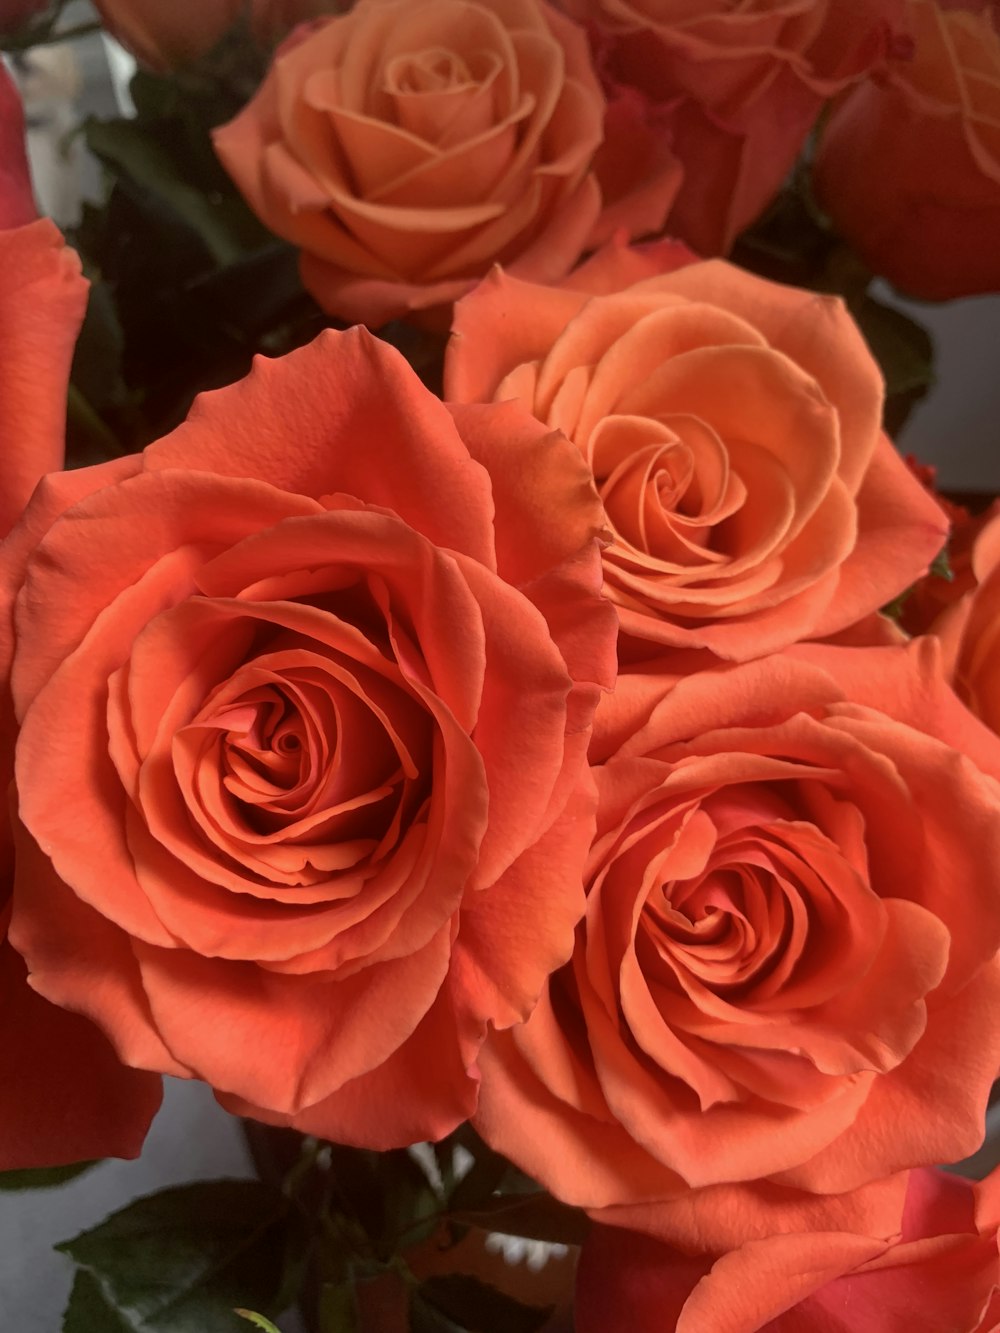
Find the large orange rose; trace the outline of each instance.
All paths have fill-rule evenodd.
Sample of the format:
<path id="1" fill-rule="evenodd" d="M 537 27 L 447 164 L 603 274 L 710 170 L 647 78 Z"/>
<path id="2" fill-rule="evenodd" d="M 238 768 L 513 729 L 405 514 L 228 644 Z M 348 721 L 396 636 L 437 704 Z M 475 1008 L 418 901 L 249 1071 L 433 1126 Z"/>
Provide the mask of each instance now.
<path id="1" fill-rule="evenodd" d="M 911 1174 L 900 1236 L 892 1244 L 875 1237 L 839 1232 L 792 1234 L 757 1241 L 724 1256 L 686 1256 L 646 1236 L 596 1227 L 584 1247 L 577 1273 L 576 1333 L 794 1333 L 994 1333 L 1000 1325 L 1000 1261 L 997 1238 L 1000 1172 L 979 1185 L 929 1168 Z"/>
<path id="2" fill-rule="evenodd" d="M 587 905 L 572 962 L 555 976 L 527 1024 L 493 1038 L 482 1056 L 483 1086 L 476 1124 L 486 1140 L 566 1200 L 701 1249 L 729 1247 L 750 1235 L 791 1229 L 858 1230 L 857 1218 L 882 1208 L 899 1183 L 888 1179 L 863 1198 L 848 1194 L 909 1167 L 958 1160 L 980 1145 L 988 1092 L 1000 1058 L 1000 784 L 1000 744 L 947 689 L 932 640 L 896 648 L 800 647 L 759 662 L 663 681 L 651 715 L 634 677 L 618 681 L 618 744 L 598 770 L 598 832 L 586 867 Z M 642 725 L 629 734 L 621 715 L 634 692 Z M 855 1220 L 830 1226 L 830 1210 Z"/>
<path id="3" fill-rule="evenodd" d="M 0 1170 L 52 1165 L 110 1155 L 133 1156 L 139 1152 L 148 1124 L 159 1102 L 158 1080 L 122 1067 L 105 1038 L 86 1020 L 57 1008 L 28 988 L 24 963 L 7 941 L 13 857 L 7 814 L 0 821 Z M 66 386 L 75 338 L 83 318 L 87 294 L 78 259 L 50 221 L 38 221 L 12 231 L 0 231 L 0 537 L 17 521 L 42 473 L 62 465 Z M 0 788 L 5 794 L 13 772 L 13 721 L 8 698 L 0 702 Z"/>
<path id="4" fill-rule="evenodd" d="M 814 183 L 819 200 L 835 224 L 873 270 L 912 296 L 940 301 L 1000 289 L 1000 37 L 991 11 L 941 4 L 934 0 L 907 0 L 915 41 L 911 59 L 894 62 L 882 77 L 859 86 L 836 107 L 824 130 L 815 162 Z"/>
<path id="5" fill-rule="evenodd" d="M 446 396 L 458 401 L 520 400 L 543 421 L 573 438 L 594 473 L 615 536 L 605 555 L 606 591 L 621 613 L 624 650 L 634 657 L 659 646 L 702 649 L 728 659 L 749 659 L 801 639 L 832 635 L 877 610 L 921 575 L 945 542 L 948 521 L 881 434 L 882 376 L 841 301 L 765 281 L 719 261 L 694 264 L 680 246 L 666 244 L 635 252 L 611 245 L 565 282 L 565 291 L 540 288 L 497 271 L 457 306 L 445 374 Z"/>
<path id="6" fill-rule="evenodd" d="M 594 819 L 586 750 L 596 697 L 614 676 L 614 613 L 599 597 L 601 508 L 575 450 L 516 408 L 447 410 L 388 346 L 357 330 L 323 337 L 280 361 L 259 361 L 246 381 L 200 399 L 186 424 L 136 457 L 47 479 L 0 555 L 17 738 L 16 775 L 21 830 L 11 935 L 40 994 L 99 1023 L 128 1064 L 210 1082 L 229 1108 L 344 1141 L 381 1148 L 440 1135 L 468 1116 L 476 1101 L 476 1054 L 488 1021 L 502 1028 L 527 1016 L 549 972 L 568 957 L 582 903 L 581 870 Z"/>
<path id="7" fill-rule="evenodd" d="M 249 107 L 216 134 L 216 148 L 232 176 L 264 223 L 302 249 L 302 280 L 325 309 L 348 320 L 377 325 L 410 311 L 447 306 L 499 260 L 524 277 L 546 282 L 562 277 L 610 223 L 626 224 L 634 234 L 659 228 L 677 186 L 677 164 L 647 136 L 629 142 L 607 165 L 612 206 L 601 223 L 602 197 L 594 167 L 604 132 L 605 105 L 582 30 L 541 0 L 361 0 L 351 12 L 289 39 Z M 611 127 L 621 136 L 632 135 L 634 120 L 625 106 Z"/>
<path id="8" fill-rule="evenodd" d="M 668 228 L 704 255 L 726 253 L 737 233 L 754 220 L 777 194 L 825 100 L 881 62 L 892 44 L 894 27 L 901 15 L 901 0 L 679 0 L 562 0 L 562 7 L 575 18 L 589 21 L 608 91 L 629 87 L 648 99 L 649 112 L 659 124 L 669 127 L 673 150 L 683 165 L 683 184 L 669 217 Z"/>

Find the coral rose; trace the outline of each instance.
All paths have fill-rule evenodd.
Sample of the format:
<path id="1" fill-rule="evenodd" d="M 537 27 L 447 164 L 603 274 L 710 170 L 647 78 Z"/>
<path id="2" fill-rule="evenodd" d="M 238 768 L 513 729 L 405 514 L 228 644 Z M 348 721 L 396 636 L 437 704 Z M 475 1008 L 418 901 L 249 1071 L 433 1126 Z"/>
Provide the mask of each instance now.
<path id="1" fill-rule="evenodd" d="M 42 995 L 99 1023 L 129 1065 L 207 1080 L 230 1108 L 346 1142 L 382 1148 L 447 1133 L 475 1107 L 477 1050 L 489 1021 L 502 1028 L 528 1015 L 549 972 L 569 956 L 582 903 L 581 872 L 594 817 L 586 753 L 593 707 L 614 673 L 614 612 L 599 596 L 601 507 L 575 450 L 515 407 L 447 410 L 391 348 L 356 330 L 330 333 L 280 361 L 259 360 L 246 381 L 200 398 L 187 422 L 139 456 L 47 479 L 0 554 L 0 583 L 9 609 L 20 835 L 11 936 Z"/>
<path id="2" fill-rule="evenodd" d="M 25 965 L 6 939 L 14 858 L 6 815 L 0 828 L 0 1090 L 0 1170 L 54 1165 L 108 1155 L 136 1156 L 159 1100 L 158 1080 L 122 1067 L 105 1038 L 88 1021 L 52 1006 L 27 986 Z M 75 338 L 83 318 L 88 293 L 78 259 L 50 221 L 38 221 L 0 235 L 0 536 L 18 519 L 42 473 L 62 465 L 66 388 Z M 5 792 L 13 772 L 13 722 L 7 695 L 0 702 L 0 786 Z"/>
<path id="3" fill-rule="evenodd" d="M 929 632 L 939 637 L 944 646 L 946 662 L 951 669 L 956 690 L 972 710 L 995 732 L 1000 733 L 1000 512 L 995 511 L 977 535 L 971 551 L 970 568 L 972 587 L 945 609 L 929 628 Z"/>
<path id="4" fill-rule="evenodd" d="M 1000 230 L 1000 36 L 990 12 L 948 7 L 931 0 L 907 0 L 915 38 L 913 59 L 893 63 L 885 75 L 852 91 L 834 111 L 822 135 L 813 171 L 817 198 L 834 223 L 872 269 L 911 296 L 939 301 L 1000 289 L 1000 249 L 995 241 Z"/>
<path id="5" fill-rule="evenodd" d="M 668 220 L 669 230 L 704 255 L 726 253 L 738 232 L 755 219 L 778 193 L 825 101 L 882 61 L 891 46 L 903 0 L 771 0 L 735 4 L 727 0 L 562 0 L 562 7 L 575 18 L 589 21 L 610 97 L 624 87 L 645 98 L 649 118 L 669 129 L 673 150 L 684 168 L 683 185 Z"/>
<path id="6" fill-rule="evenodd" d="M 615 535 L 605 554 L 606 592 L 620 611 L 624 650 L 632 658 L 662 647 L 704 649 L 727 660 L 756 657 L 798 640 L 832 635 L 877 610 L 921 575 L 945 542 L 948 521 L 880 432 L 883 380 L 841 300 L 768 282 L 721 262 L 693 263 L 681 246 L 665 244 L 635 252 L 611 245 L 566 281 L 566 290 L 542 289 L 497 271 L 458 305 L 446 361 L 445 394 L 456 401 L 520 400 L 544 422 L 572 437 L 594 473 Z"/>
<path id="7" fill-rule="evenodd" d="M 377 325 L 404 313 L 449 305 L 498 259 L 526 278 L 549 282 L 565 275 L 598 230 L 603 200 L 593 166 L 602 139 L 605 106 L 583 32 L 542 0 L 361 0 L 349 13 L 288 39 L 256 97 L 233 122 L 216 132 L 216 150 L 250 204 L 269 227 L 301 248 L 303 282 L 326 310 L 347 320 Z M 677 186 L 676 164 L 644 140 L 612 164 L 614 204 L 607 220 L 655 231 Z M 654 175 L 652 193 L 638 189 L 634 219 L 626 202 L 630 159 Z M 629 133 L 628 114 L 618 130 Z"/>
<path id="8" fill-rule="evenodd" d="M 840 1232 L 792 1234 L 755 1242 L 724 1256 L 687 1256 L 644 1236 L 598 1226 L 584 1245 L 577 1274 L 576 1333 L 743 1333 L 953 1333 L 993 1333 L 1000 1325 L 1000 1261 L 997 1242 L 1000 1171 L 980 1185 L 928 1168 L 911 1173 L 900 1237 L 889 1244 L 878 1238 Z"/>
<path id="9" fill-rule="evenodd" d="M 857 1229 L 856 1218 L 883 1208 L 897 1181 L 853 1199 L 847 1194 L 909 1167 L 958 1160 L 982 1141 L 987 1098 L 1000 1056 L 1000 784 L 1000 743 L 966 711 L 945 683 L 932 640 L 896 648 L 799 647 L 759 662 L 663 680 L 652 712 L 630 675 L 619 680 L 616 746 L 596 772 L 599 794 L 597 834 L 586 868 L 587 906 L 571 964 L 559 971 L 526 1025 L 495 1037 L 482 1057 L 483 1086 L 476 1124 L 486 1140 L 566 1200 L 645 1230 L 652 1200 L 664 1201 L 654 1225 L 677 1242 L 724 1249 L 753 1233 L 788 1230 L 791 1217 L 813 1229 Z M 621 719 L 634 692 L 641 726 L 630 732 Z M 853 1218 L 851 1227 L 829 1225 L 830 1209 Z M 600 735 L 594 753 L 606 755 L 611 736 Z"/>

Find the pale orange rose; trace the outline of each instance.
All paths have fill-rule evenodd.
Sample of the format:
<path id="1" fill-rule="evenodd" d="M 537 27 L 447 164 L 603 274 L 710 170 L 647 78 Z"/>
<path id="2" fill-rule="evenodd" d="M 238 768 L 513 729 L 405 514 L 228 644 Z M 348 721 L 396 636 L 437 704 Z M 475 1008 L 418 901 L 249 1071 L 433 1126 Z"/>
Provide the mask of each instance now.
<path id="1" fill-rule="evenodd" d="M 930 626 L 929 632 L 941 640 L 957 691 L 972 710 L 994 731 L 1000 734 L 1000 512 L 995 512 L 979 533 L 972 548 L 970 563 L 972 587 L 946 609 Z"/>
<path id="2" fill-rule="evenodd" d="M 987 1099 L 1000 1056 L 1000 742 L 969 713 L 946 685 L 934 642 L 925 638 L 905 647 L 851 649 L 809 644 L 754 663 L 663 679 L 653 710 L 637 695 L 636 729 L 620 725 L 635 679 L 619 678 L 616 746 L 597 736 L 598 829 L 586 868 L 587 906 L 571 963 L 557 972 L 527 1023 L 491 1038 L 481 1057 L 482 1089 L 475 1124 L 485 1140 L 563 1199 L 616 1224 L 652 1231 L 684 1248 L 719 1251 L 778 1231 L 849 1230 L 891 1236 L 902 1170 L 961 1159 L 982 1142 Z"/>
<path id="3" fill-rule="evenodd" d="M 685 0 L 562 0 L 562 7 L 575 18 L 589 22 L 608 92 L 624 87 L 638 90 L 670 134 L 673 150 L 683 165 L 684 182 L 668 220 L 669 230 L 704 255 L 725 253 L 740 230 L 755 219 L 777 194 L 825 101 L 884 60 L 901 15 L 901 0 Z"/>
<path id="4" fill-rule="evenodd" d="M 912 296 L 935 301 L 1000 290 L 1000 33 L 992 12 L 922 0 L 907 0 L 914 39 L 912 58 L 893 62 L 882 77 L 858 86 L 836 107 L 824 129 L 816 157 L 813 179 L 818 199 L 835 224 L 873 270 Z"/>
<path id="5" fill-rule="evenodd" d="M 891 1240 L 837 1231 L 786 1234 L 755 1241 L 721 1257 L 684 1255 L 642 1235 L 596 1227 L 584 1246 L 579 1263 L 576 1298 L 576 1333 L 782 1333 L 994 1333 L 1000 1326 L 1000 1259 L 997 1236 L 1000 1171 L 981 1184 L 929 1169 L 912 1172 L 898 1239 Z"/>
<path id="6" fill-rule="evenodd" d="M 883 384 L 877 366 L 841 300 L 765 281 L 718 260 L 695 264 L 680 245 L 663 244 L 643 250 L 609 246 L 555 291 L 496 272 L 457 305 L 445 371 L 445 396 L 458 401 L 520 400 L 543 422 L 573 438 L 594 474 L 615 538 L 604 553 L 605 589 L 622 618 L 622 655 L 632 659 L 666 648 L 706 650 L 727 660 L 757 657 L 798 640 L 830 636 L 871 615 L 920 576 L 946 540 L 947 518 L 905 466 L 880 429 Z"/>
<path id="7" fill-rule="evenodd" d="M 239 116 L 214 136 L 219 156 L 255 211 L 271 229 L 300 247 L 302 280 L 326 311 L 348 320 L 376 325 L 408 312 L 449 306 L 498 260 L 525 278 L 546 282 L 559 279 L 610 226 L 625 224 L 634 235 L 659 228 L 677 186 L 677 165 L 622 105 L 610 128 L 629 143 L 603 165 L 609 186 L 603 199 L 595 160 L 605 132 L 605 104 L 582 30 L 542 0 L 361 0 L 349 13 L 293 35 L 280 51 L 259 92 Z"/>

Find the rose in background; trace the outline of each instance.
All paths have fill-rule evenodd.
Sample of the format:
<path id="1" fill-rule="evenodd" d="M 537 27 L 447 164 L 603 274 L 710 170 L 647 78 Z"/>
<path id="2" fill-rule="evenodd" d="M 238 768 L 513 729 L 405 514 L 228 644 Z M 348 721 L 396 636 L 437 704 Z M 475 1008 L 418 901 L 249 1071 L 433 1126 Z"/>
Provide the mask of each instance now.
<path id="1" fill-rule="evenodd" d="M 285 32 L 298 23 L 339 7 L 336 0 L 174 0 L 173 4 L 159 0 L 94 0 L 103 24 L 150 69 L 164 71 L 203 55 L 215 45 L 238 19 L 245 17 L 259 39 L 266 42 Z"/>
<path id="2" fill-rule="evenodd" d="M 611 123 L 611 131 L 627 141 L 617 153 L 608 142 L 601 157 L 609 185 L 603 198 L 594 160 L 605 136 L 605 105 L 582 29 L 540 0 L 362 0 L 349 13 L 294 36 L 281 49 L 260 90 L 238 117 L 215 134 L 219 156 L 255 212 L 275 232 L 300 247 L 302 281 L 325 310 L 346 320 L 378 325 L 403 314 L 449 306 L 498 260 L 523 277 L 542 282 L 559 280 L 610 225 L 626 225 L 632 235 L 659 229 L 677 187 L 677 167 L 664 144 L 639 134 L 626 107 Z"/>
<path id="3" fill-rule="evenodd" d="M 6 938 L 10 919 L 13 852 L 6 814 L 0 828 L 0 1170 L 54 1165 L 112 1155 L 137 1156 L 160 1097 L 157 1078 L 122 1068 L 106 1039 L 88 1021 L 50 1005 L 27 984 L 25 965 Z M 0 233 L 0 536 L 5 536 L 20 515 L 42 473 L 62 465 L 67 380 L 74 344 L 86 308 L 87 290 L 78 259 L 51 222 L 42 219 Z M 14 191 L 15 215 L 28 210 L 30 191 L 23 165 L 23 143 L 0 144 L 0 178 Z M 13 772 L 13 722 L 9 694 L 0 701 L 0 785 L 6 794 Z M 0 214 L 9 219 L 11 196 L 0 197 Z M 17 123 L 0 112 L 0 124 L 6 134 Z M 7 78 L 0 66 L 0 97 L 7 97 Z"/>
<path id="4" fill-rule="evenodd" d="M 0 10 L 0 35 L 15 32 L 24 25 L 33 17 L 47 7 L 49 0 L 3 0 Z M 0 124 L 5 117 L 0 111 Z"/>
<path id="5" fill-rule="evenodd" d="M 667 243 L 631 250 L 611 244 L 557 289 L 528 284 L 497 270 L 457 305 L 445 371 L 445 396 L 460 402 L 517 399 L 549 426 L 573 438 L 595 477 L 615 537 L 604 553 L 605 589 L 621 615 L 623 661 L 671 649 L 699 649 L 729 660 L 756 657 L 802 639 L 831 635 L 872 614 L 916 580 L 944 545 L 948 521 L 880 431 L 883 379 L 841 300 L 768 282 L 720 261 L 694 263 L 682 246 Z"/>
<path id="6" fill-rule="evenodd" d="M 1000 984 L 1000 743 L 960 703 L 945 683 L 933 640 L 895 648 L 798 647 L 756 663 L 652 681 L 653 707 L 640 677 L 619 678 L 613 736 L 598 713 L 598 832 L 586 867 L 587 907 L 571 964 L 555 975 L 527 1024 L 491 1039 L 481 1058 L 483 1085 L 475 1124 L 485 1139 L 564 1200 L 693 1249 L 724 1249 L 749 1237 L 792 1229 L 849 1230 L 890 1236 L 900 1181 L 887 1178 L 910 1167 L 959 1160 L 981 1143 L 986 1103 L 1000 1053 L 997 1001 Z"/>
<path id="7" fill-rule="evenodd" d="M 755 219 L 778 193 L 825 101 L 881 64 L 896 39 L 903 0 L 769 0 L 762 4 L 735 4 L 711 0 L 562 0 L 562 8 L 591 28 L 597 60 L 612 99 L 624 88 L 643 99 L 649 117 L 671 136 L 672 147 L 684 170 L 683 185 L 668 219 L 668 230 L 705 256 L 727 252 L 738 232 Z"/>
<path id="8" fill-rule="evenodd" d="M 128 1065 L 206 1080 L 229 1108 L 355 1145 L 383 1148 L 442 1136 L 474 1109 L 477 1053 L 488 1021 L 502 1028 L 527 1016 L 549 972 L 568 958 L 582 905 L 581 872 L 595 817 L 586 752 L 596 698 L 614 679 L 615 614 L 599 596 L 601 507 L 576 450 L 514 406 L 447 409 L 387 345 L 356 331 L 329 333 L 279 361 L 259 360 L 247 380 L 199 399 L 187 422 L 140 455 L 47 478 L 0 554 L 4 647 L 19 728 L 16 751 L 20 831 L 11 936 L 42 995 L 99 1023 Z"/>
<path id="9" fill-rule="evenodd" d="M 1000 36 L 991 7 L 946 5 L 935 0 L 908 0 L 908 13 L 914 40 L 912 58 L 892 62 L 883 74 L 846 95 L 831 116 L 820 141 L 813 176 L 817 198 L 836 226 L 874 271 L 911 296 L 935 301 L 1000 290 L 1000 249 L 995 241 L 1000 230 Z"/>
<path id="10" fill-rule="evenodd" d="M 990 1333 L 1000 1322 L 1000 1259 L 997 1242 L 1000 1172 L 977 1184 L 930 1169 L 911 1173 L 899 1238 L 889 1244 L 876 1237 L 828 1231 L 783 1235 L 751 1243 L 722 1257 L 685 1255 L 649 1237 L 596 1226 L 584 1246 L 577 1274 L 576 1333 L 659 1333 L 668 1328 L 683 1333 L 883 1333 Z"/>

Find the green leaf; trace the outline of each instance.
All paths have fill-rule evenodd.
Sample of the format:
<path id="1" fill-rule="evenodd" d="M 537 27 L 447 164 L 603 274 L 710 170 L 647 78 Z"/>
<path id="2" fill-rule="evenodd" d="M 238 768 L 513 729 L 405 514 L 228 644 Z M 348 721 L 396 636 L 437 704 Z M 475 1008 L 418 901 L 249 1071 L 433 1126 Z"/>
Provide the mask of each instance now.
<path id="1" fill-rule="evenodd" d="M 277 1314 L 290 1232 L 288 1206 L 281 1192 L 256 1182 L 223 1180 L 173 1188 L 136 1201 L 89 1231 L 57 1247 L 91 1275 L 105 1301 L 128 1333 L 223 1333 L 240 1328 L 233 1308 L 247 1305 Z"/>
<path id="2" fill-rule="evenodd" d="M 265 1333 L 280 1333 L 276 1326 L 264 1316 L 256 1312 L 247 1309 L 237 1308 L 234 1313 L 253 1324 Z"/>
<path id="3" fill-rule="evenodd" d="M 337 1283 L 329 1282 L 323 1284 L 319 1302 L 319 1333 L 358 1333 L 361 1327 L 356 1290 L 353 1280 L 349 1279 Z"/>
<path id="4" fill-rule="evenodd" d="M 95 1160 L 59 1167 L 31 1169 L 4 1172 L 0 1173 L 0 1191 L 18 1191 L 53 1188 L 58 1187 L 76 1178 L 98 1164 Z"/>
<path id="5" fill-rule="evenodd" d="M 540 1191 L 533 1194 L 515 1194 L 495 1195 L 471 1208 L 449 1211 L 449 1220 L 461 1226 L 472 1226 L 490 1232 L 572 1246 L 582 1244 L 590 1229 L 590 1220 L 582 1210 L 560 1202 Z"/>
<path id="6" fill-rule="evenodd" d="M 426 1302 L 417 1289 L 411 1296 L 409 1312 L 410 1333 L 467 1333 L 464 1329 L 434 1307 Z"/>
<path id="7" fill-rule="evenodd" d="M 867 296 L 853 307 L 853 312 L 872 353 L 879 364 L 886 382 L 887 398 L 925 394 L 934 381 L 933 367 L 934 345 L 928 330 L 906 315 Z"/>
<path id="8" fill-rule="evenodd" d="M 76 1275 L 69 1302 L 63 1318 L 62 1333 L 133 1333 L 133 1325 L 120 1319 L 113 1305 L 106 1299 L 96 1278 L 86 1270 L 79 1270 Z"/>
<path id="9" fill-rule="evenodd" d="M 524 1304 L 470 1275 L 455 1273 L 428 1278 L 420 1286 L 420 1297 L 425 1304 L 460 1327 L 483 1333 L 536 1333 L 551 1316 L 553 1307 L 537 1307 Z"/>
<path id="10" fill-rule="evenodd" d="M 141 190 L 159 198 L 198 236 L 216 262 L 224 264 L 236 261 L 249 248 L 270 238 L 239 197 L 226 192 L 205 190 L 189 181 L 183 168 L 163 141 L 165 132 L 132 120 L 123 119 L 103 121 L 91 118 L 85 123 L 84 132 L 88 147 L 114 174 L 125 178 Z"/>

